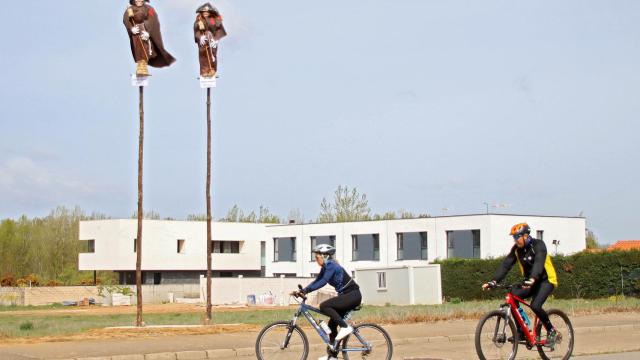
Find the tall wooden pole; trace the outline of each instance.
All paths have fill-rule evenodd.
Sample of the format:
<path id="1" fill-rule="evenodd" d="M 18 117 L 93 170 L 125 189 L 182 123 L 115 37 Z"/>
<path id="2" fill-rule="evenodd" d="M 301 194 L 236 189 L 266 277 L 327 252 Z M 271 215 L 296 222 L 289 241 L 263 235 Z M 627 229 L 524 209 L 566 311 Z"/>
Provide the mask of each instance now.
<path id="1" fill-rule="evenodd" d="M 211 297 L 212 289 L 211 291 L 212 284 L 211 279 L 212 257 L 212 233 L 211 224 L 212 220 L 211 207 L 211 145 L 212 141 L 211 118 L 211 88 L 207 88 L 207 168 L 206 191 L 207 223 L 207 293 L 206 320 L 207 324 L 210 324 L 212 320 L 212 301 Z"/>
<path id="2" fill-rule="evenodd" d="M 136 282 L 137 306 L 136 327 L 144 326 L 142 314 L 142 275 L 141 266 L 142 256 L 141 252 L 142 246 L 143 210 L 143 154 L 144 132 L 144 87 L 139 85 L 139 110 L 140 122 L 139 145 L 138 172 L 138 186 L 137 221 L 136 254 L 137 254 L 136 263 Z"/>

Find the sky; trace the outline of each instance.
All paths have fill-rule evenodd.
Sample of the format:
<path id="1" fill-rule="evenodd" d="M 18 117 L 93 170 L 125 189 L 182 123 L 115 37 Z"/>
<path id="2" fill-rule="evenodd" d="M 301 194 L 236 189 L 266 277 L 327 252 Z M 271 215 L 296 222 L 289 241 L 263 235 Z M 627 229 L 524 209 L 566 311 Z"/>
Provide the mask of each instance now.
<path id="1" fill-rule="evenodd" d="M 249 212 L 263 205 L 284 218 L 297 208 L 308 222 L 318 216 L 322 197 L 331 198 L 338 185 L 353 187 L 366 194 L 373 213 L 403 209 L 435 216 L 491 212 L 572 216 L 583 215 L 602 243 L 639 238 L 638 215 L 640 172 L 640 124 L 640 2 L 636 1 L 332 1 L 319 2 L 226 0 L 213 2 L 221 11 L 229 35 L 220 42 L 218 87 L 213 91 L 213 217 L 222 217 L 234 203 Z M 122 19 L 128 1 L 33 1 L 28 4 L 13 1 L 3 4 L 0 31 L 0 218 L 44 216 L 59 204 L 116 217 L 130 217 L 136 208 L 138 117 L 137 89 L 131 86 L 129 76 L 135 69 Z M 178 59 L 171 68 L 151 69 L 153 75 L 145 92 L 144 207 L 165 217 L 184 218 L 189 214 L 205 214 L 206 134 L 205 91 L 199 88 L 197 50 L 191 29 L 200 0 L 153 0 L 151 4 L 159 14 L 166 48 Z"/>

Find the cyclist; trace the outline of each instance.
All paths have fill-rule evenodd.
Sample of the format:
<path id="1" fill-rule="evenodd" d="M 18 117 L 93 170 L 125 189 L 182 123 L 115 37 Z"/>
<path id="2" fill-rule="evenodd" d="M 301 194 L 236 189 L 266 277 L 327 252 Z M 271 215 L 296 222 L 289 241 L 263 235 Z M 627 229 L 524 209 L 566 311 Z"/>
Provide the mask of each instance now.
<path id="1" fill-rule="evenodd" d="M 353 332 L 353 328 L 345 322 L 343 318 L 346 313 L 354 309 L 361 304 L 362 298 L 358 285 L 341 265 L 333 258 L 335 254 L 336 250 L 333 246 L 326 244 L 319 244 L 312 251 L 315 255 L 316 262 L 321 266 L 321 270 L 314 281 L 300 291 L 303 295 L 312 292 L 321 288 L 328 283 L 336 289 L 338 295 L 325 301 L 320 304 L 320 310 L 330 318 L 328 325 L 331 330 L 330 339 L 332 343 L 335 340 L 341 340 Z M 328 355 L 320 358 L 319 360 L 334 360 L 338 357 L 328 349 Z M 341 330 L 336 332 L 339 325 Z"/>
<path id="2" fill-rule="evenodd" d="M 510 233 L 515 243 L 510 252 L 496 271 L 492 280 L 482 285 L 483 290 L 493 287 L 504 278 L 511 268 L 517 262 L 521 272 L 525 279 L 521 288 L 515 289 L 511 293 L 521 298 L 532 297 L 531 307 L 544 326 L 547 331 L 546 345 L 553 348 L 555 344 L 557 333 L 542 306 L 548 297 L 558 285 L 556 273 L 550 257 L 547 253 L 546 244 L 541 240 L 530 237 L 531 229 L 527 223 L 520 223 L 513 226 Z M 524 338 L 519 327 L 520 339 Z"/>

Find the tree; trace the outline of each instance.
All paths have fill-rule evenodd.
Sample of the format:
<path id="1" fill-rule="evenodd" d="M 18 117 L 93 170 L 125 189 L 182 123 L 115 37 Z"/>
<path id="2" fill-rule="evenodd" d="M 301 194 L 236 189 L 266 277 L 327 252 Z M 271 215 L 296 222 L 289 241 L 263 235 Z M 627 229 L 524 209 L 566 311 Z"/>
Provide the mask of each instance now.
<path id="1" fill-rule="evenodd" d="M 599 245 L 597 237 L 594 233 L 594 232 L 587 228 L 586 233 L 586 248 L 589 249 L 595 249 L 600 248 L 600 243 Z"/>
<path id="2" fill-rule="evenodd" d="M 362 221 L 371 219 L 369 206 L 366 194 L 360 194 L 355 187 L 351 190 L 346 186 L 339 186 L 334 193 L 333 203 L 331 203 L 324 197 L 321 203 L 321 212 L 318 218 L 318 223 L 337 222 Z"/>

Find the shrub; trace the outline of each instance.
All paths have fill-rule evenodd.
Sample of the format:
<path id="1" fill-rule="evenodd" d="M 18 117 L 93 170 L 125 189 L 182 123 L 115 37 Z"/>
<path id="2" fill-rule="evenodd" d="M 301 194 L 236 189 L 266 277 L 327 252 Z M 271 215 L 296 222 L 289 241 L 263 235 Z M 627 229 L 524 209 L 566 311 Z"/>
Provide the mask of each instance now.
<path id="1" fill-rule="evenodd" d="M 553 294 L 557 298 L 600 298 L 618 295 L 635 296 L 640 296 L 640 250 L 590 253 L 583 252 L 568 256 L 559 255 L 552 258 L 558 277 L 559 285 Z M 452 259 L 440 261 L 442 277 L 442 290 L 445 297 L 450 299 L 457 298 L 463 300 L 492 299 L 504 296 L 502 291 L 481 291 L 481 285 L 485 282 L 491 280 L 496 269 L 504 258 L 497 259 Z M 505 280 L 506 283 L 514 283 L 522 279 L 517 264 L 512 269 Z"/>

